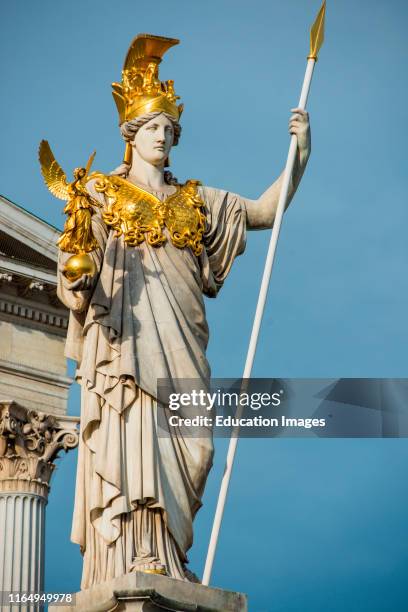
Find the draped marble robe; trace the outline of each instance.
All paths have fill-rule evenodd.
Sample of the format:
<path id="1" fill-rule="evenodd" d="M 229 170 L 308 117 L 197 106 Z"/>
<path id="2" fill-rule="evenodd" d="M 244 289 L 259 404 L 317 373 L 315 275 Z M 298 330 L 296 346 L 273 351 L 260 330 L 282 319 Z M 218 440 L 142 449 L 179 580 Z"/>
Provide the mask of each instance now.
<path id="1" fill-rule="evenodd" d="M 208 382 L 211 371 L 205 355 L 208 339 L 208 331 L 203 294 L 214 298 L 227 276 L 235 257 L 244 251 L 246 236 L 246 201 L 238 195 L 207 187 L 198 187 L 205 206 L 206 225 L 203 253 L 197 258 L 189 248 L 175 248 L 168 234 L 164 245 L 157 248 L 145 242 L 136 247 L 129 247 L 104 224 L 99 213 L 93 217 L 94 232 L 100 246 L 92 255 L 98 270 L 92 289 L 85 291 L 70 291 L 64 276 L 59 274 L 58 296 L 71 310 L 65 356 L 78 361 L 77 377 L 82 386 L 81 407 L 81 426 L 72 535 L 71 540 L 80 545 L 83 556 L 82 589 L 143 567 L 145 563 L 163 565 L 169 576 L 184 580 L 190 577 L 185 565 L 193 539 L 192 521 L 200 505 L 206 479 L 212 464 L 213 447 L 211 436 L 204 438 L 183 437 L 179 432 L 166 437 L 157 436 L 157 411 L 164 409 L 157 401 L 157 379 L 192 378 Z M 89 193 L 104 205 L 104 196 L 97 193 L 89 182 Z M 60 269 L 70 254 L 60 253 Z M 159 199 L 164 200 L 169 194 L 151 191 Z"/>

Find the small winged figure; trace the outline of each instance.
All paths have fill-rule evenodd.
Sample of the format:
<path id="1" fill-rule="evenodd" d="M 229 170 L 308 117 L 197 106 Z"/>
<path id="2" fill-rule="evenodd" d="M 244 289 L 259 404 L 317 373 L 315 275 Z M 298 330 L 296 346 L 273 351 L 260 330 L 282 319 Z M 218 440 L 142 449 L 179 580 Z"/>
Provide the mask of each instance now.
<path id="1" fill-rule="evenodd" d="M 54 157 L 48 141 L 42 139 L 39 149 L 39 158 L 42 174 L 49 190 L 55 197 L 67 201 L 64 211 L 68 216 L 62 234 L 57 243 L 61 251 L 76 254 L 88 253 L 99 247 L 98 243 L 93 234 L 91 223 L 92 216 L 95 212 L 94 207 L 100 207 L 99 203 L 90 196 L 86 188 L 86 183 L 89 178 L 89 172 L 96 152 L 90 156 L 86 168 L 76 168 L 73 173 L 74 179 L 71 183 L 67 182 L 66 175 Z"/>

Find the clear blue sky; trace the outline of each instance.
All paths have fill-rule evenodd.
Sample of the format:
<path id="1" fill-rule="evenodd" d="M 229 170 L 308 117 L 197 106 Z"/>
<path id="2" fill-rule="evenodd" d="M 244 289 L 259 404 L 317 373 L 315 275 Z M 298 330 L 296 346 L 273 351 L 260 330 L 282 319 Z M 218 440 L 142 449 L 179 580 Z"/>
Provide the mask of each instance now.
<path id="1" fill-rule="evenodd" d="M 95 168 L 107 172 L 120 162 L 123 150 L 109 83 L 118 79 L 129 42 L 140 31 L 181 38 L 182 44 L 169 52 L 162 66 L 161 78 L 173 78 L 185 105 L 182 140 L 172 155 L 173 172 L 181 179 L 193 178 L 255 198 L 281 173 L 288 147 L 287 122 L 290 108 L 297 104 L 308 48 L 308 30 L 320 5 L 315 0 L 226 0 L 163 2 L 72 0 L 29 2 L 18 0 L 1 5 L 2 92 L 0 110 L 3 157 L 0 169 L 0 192 L 58 227 L 62 226 L 61 205 L 43 186 L 36 157 L 39 140 L 47 137 L 66 172 L 83 163 L 96 147 Z M 397 0 L 328 1 L 326 40 L 316 70 L 310 100 L 313 152 L 303 183 L 285 219 L 254 371 L 255 376 L 408 377 L 406 363 L 408 282 L 406 229 L 408 220 L 406 190 L 407 3 Z M 214 572 L 214 585 L 248 593 L 251 612 L 406 611 L 408 547 L 408 440 L 242 440 L 241 441 Z M 219 298 L 207 303 L 211 334 L 209 354 L 215 376 L 239 377 L 242 370 L 268 239 L 267 232 L 250 234 L 246 253 L 237 262 Z M 80 554 L 69 540 L 76 456 L 73 452 L 59 461 L 48 506 L 46 586 L 51 591 L 77 590 L 80 578 Z M 221 441 L 196 526 L 191 568 L 201 574 L 225 452 L 225 441 Z M 79 414 L 79 395 L 73 388 L 69 413 Z"/>

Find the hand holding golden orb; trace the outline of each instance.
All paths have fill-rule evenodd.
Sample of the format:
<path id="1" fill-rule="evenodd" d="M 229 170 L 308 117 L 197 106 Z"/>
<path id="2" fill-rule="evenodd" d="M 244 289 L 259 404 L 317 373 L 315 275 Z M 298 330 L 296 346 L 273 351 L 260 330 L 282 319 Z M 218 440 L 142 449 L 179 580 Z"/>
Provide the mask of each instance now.
<path id="1" fill-rule="evenodd" d="M 64 267 L 64 271 L 63 272 L 65 276 L 69 281 L 74 282 L 82 276 L 86 274 L 93 276 L 96 272 L 96 267 L 91 257 L 86 253 L 80 253 L 72 256 L 68 259 Z"/>

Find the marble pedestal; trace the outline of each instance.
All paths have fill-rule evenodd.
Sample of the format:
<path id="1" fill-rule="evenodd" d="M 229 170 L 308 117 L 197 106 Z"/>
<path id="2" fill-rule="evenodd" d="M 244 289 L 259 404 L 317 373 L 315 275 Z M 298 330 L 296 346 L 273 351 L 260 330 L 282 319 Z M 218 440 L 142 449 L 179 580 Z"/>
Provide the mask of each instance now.
<path id="1" fill-rule="evenodd" d="M 247 599 L 244 594 L 213 588 L 199 584 L 185 582 L 159 575 L 134 572 L 101 584 L 75 594 L 75 605 L 65 606 L 49 606 L 49 610 L 57 612 L 107 612 L 111 611 L 120 612 L 124 611 L 139 612 L 161 612 L 165 611 L 180 612 L 247 612 Z"/>

